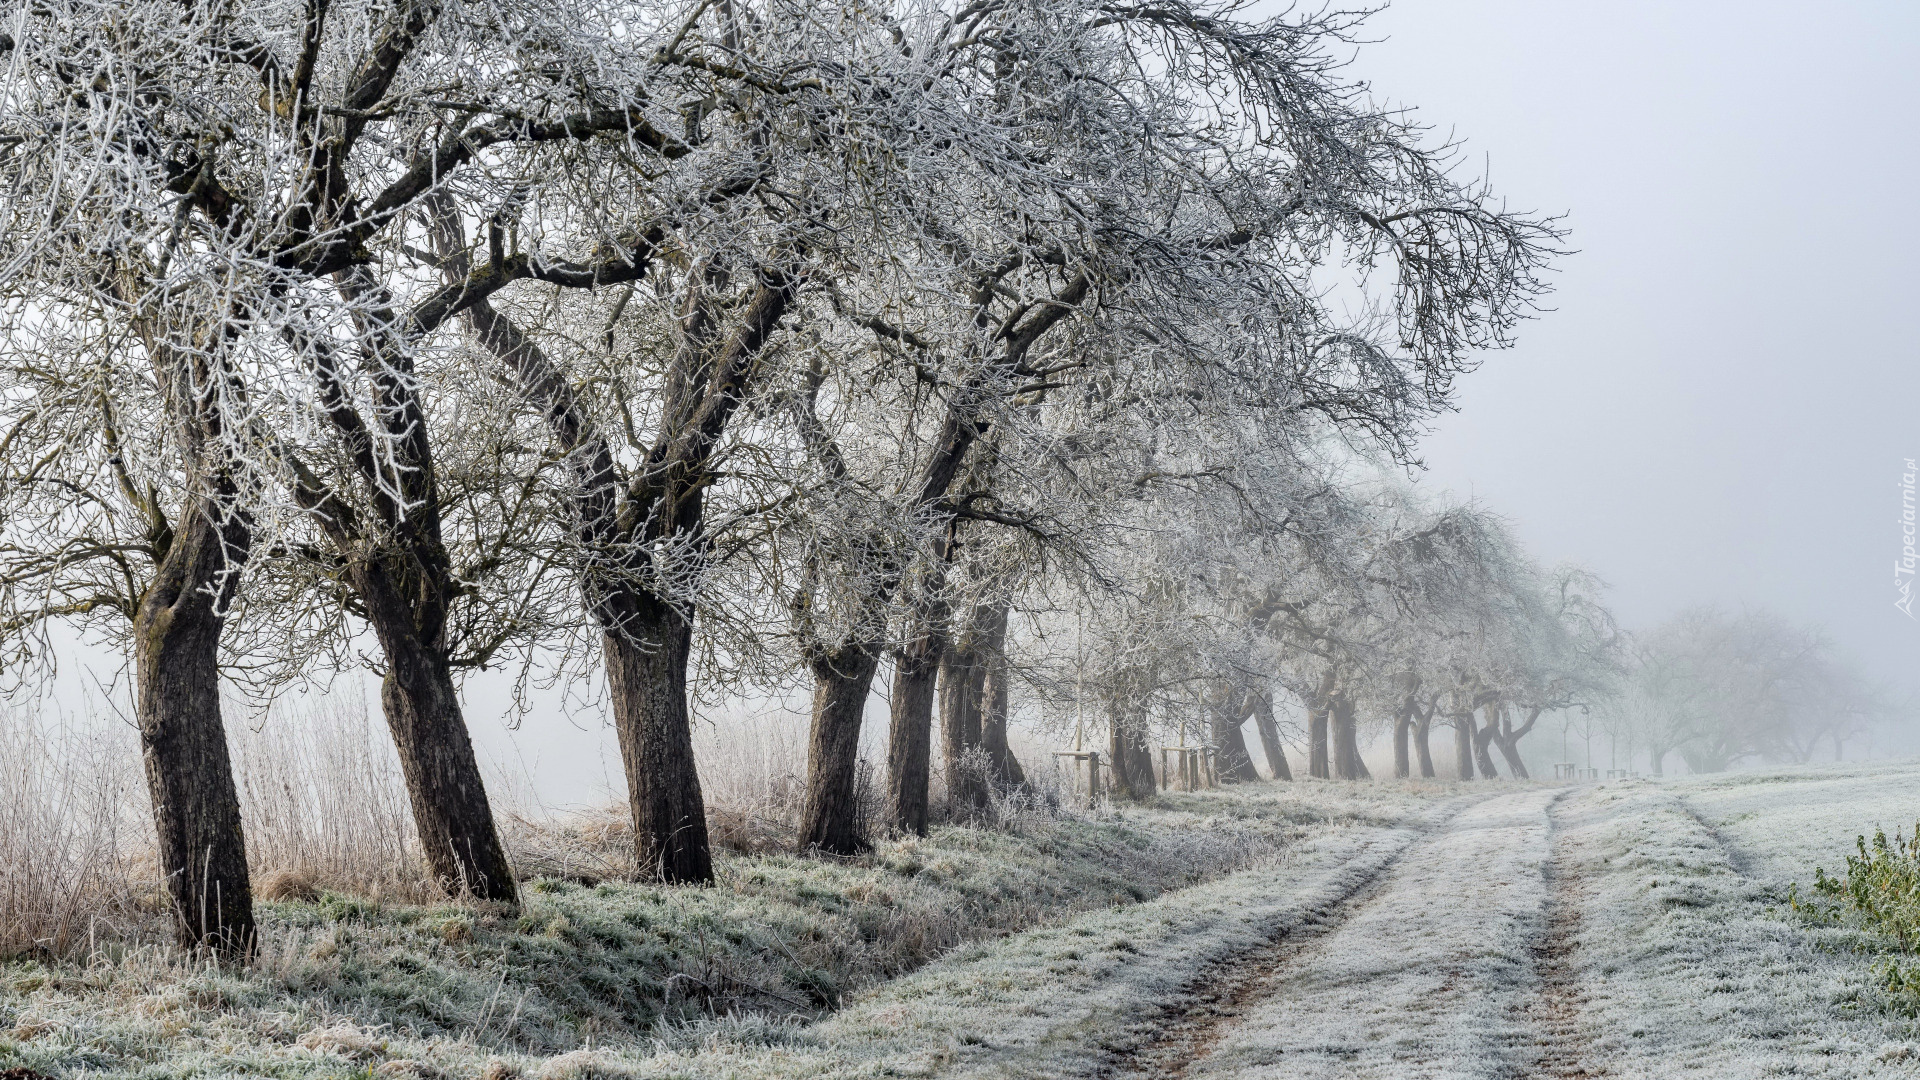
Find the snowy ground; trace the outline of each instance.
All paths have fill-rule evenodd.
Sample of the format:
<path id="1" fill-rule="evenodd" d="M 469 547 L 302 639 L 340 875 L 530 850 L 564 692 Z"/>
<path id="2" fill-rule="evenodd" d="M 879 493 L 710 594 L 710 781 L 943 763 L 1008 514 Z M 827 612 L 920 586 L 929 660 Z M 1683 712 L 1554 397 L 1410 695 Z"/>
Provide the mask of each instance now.
<path id="1" fill-rule="evenodd" d="M 1306 782 L 1166 797 L 1152 813 L 1293 829 L 1279 856 L 1202 884 L 968 947 L 872 990 L 820 1022 L 747 1017 L 699 1024 L 667 1039 L 601 1041 L 589 1049 L 483 1058 L 480 1047 L 342 1027 L 243 1048 L 200 1037 L 198 1051 L 139 1069 L 99 1062 L 79 1070 L 128 1075 L 446 1078 L 483 1071 L 491 1080 L 603 1080 L 808 1077 L 1189 1078 L 1822 1077 L 1920 1076 L 1920 1027 L 1882 1008 L 1872 984 L 1877 944 L 1855 931 L 1818 924 L 1785 908 L 1789 883 L 1810 881 L 1815 864 L 1837 869 L 1857 833 L 1904 825 L 1920 812 L 1920 764 L 1818 768 L 1600 785 Z M 126 1024 L 64 1019 L 60 1036 L 27 1024 L 37 1013 L 3 1009 L 0 1052 L 19 1053 L 56 1037 L 99 1057 Z M 74 1075 L 79 1057 L 60 1058 L 55 1074 Z"/>
<path id="2" fill-rule="evenodd" d="M 1262 1080 L 1317 1078 L 1920 1076 L 1920 1035 L 1912 1021 L 1879 1009 L 1871 987 L 1874 955 L 1852 931 L 1816 926 L 1784 909 L 1786 886 L 1839 863 L 1855 834 L 1920 813 L 1920 766 L 1777 771 L 1688 780 L 1565 787 L 1488 785 L 1436 806 L 1426 818 L 1303 857 L 1286 873 L 1250 872 L 1113 917 L 1092 915 L 1069 927 L 1017 938 L 935 966 L 810 1032 L 816 1050 L 798 1055 L 824 1075 L 966 1075 L 1023 1077 L 1176 1076 Z"/>
<path id="3" fill-rule="evenodd" d="M 1376 894 L 1350 912 L 1338 931 L 1274 967 L 1256 1004 L 1200 1048 L 1185 1075 L 1273 1080 L 1298 1077 L 1505 1077 L 1528 1076 L 1715 1077 L 1912 1075 L 1917 1063 L 1912 1024 L 1873 1008 L 1866 986 L 1872 957 L 1848 949 L 1850 934 L 1807 925 L 1779 909 L 1788 878 L 1806 879 L 1814 862 L 1835 863 L 1858 829 L 1912 801 L 1913 770 L 1841 775 L 1734 777 L 1702 782 L 1511 792 L 1478 804 L 1406 851 Z"/>

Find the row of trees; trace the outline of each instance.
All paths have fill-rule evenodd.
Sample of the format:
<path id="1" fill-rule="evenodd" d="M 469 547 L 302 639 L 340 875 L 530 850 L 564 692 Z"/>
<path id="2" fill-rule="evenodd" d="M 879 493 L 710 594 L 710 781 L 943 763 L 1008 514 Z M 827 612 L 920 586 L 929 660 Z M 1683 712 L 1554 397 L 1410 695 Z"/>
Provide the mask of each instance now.
<path id="1" fill-rule="evenodd" d="M 1203 740 L 1217 748 L 1222 778 L 1247 781 L 1259 776 L 1243 728 L 1253 718 L 1269 775 L 1291 779 L 1276 703 L 1295 702 L 1305 711 L 1306 772 L 1312 776 L 1357 779 L 1370 776 L 1360 751 L 1363 735 L 1391 732 L 1396 776 L 1436 776 L 1433 728 L 1452 729 L 1452 775 L 1497 778 L 1496 750 L 1511 776 L 1529 775 L 1518 745 L 1546 714 L 1605 701 L 1623 671 L 1625 640 L 1600 598 L 1600 582 L 1576 567 L 1547 570 L 1524 555 L 1500 519 L 1478 506 L 1428 505 L 1385 470 L 1341 452 L 1289 465 L 1286 475 L 1319 479 L 1273 513 L 1252 512 L 1255 483 L 1243 483 L 1237 514 L 1162 498 L 1148 511 L 1169 519 L 1138 531 L 1150 539 L 1130 552 L 1132 589 L 1088 593 L 1069 617 L 1084 645 L 1035 674 L 1057 717 L 1091 696 L 1104 701 L 1110 721 L 1112 759 L 1122 786 L 1141 796 L 1153 790 L 1149 745 L 1157 716 L 1206 716 Z"/>
<path id="2" fill-rule="evenodd" d="M 944 698 L 946 758 L 1018 773 L 1004 737 L 1010 684 L 1098 686 L 1137 771 L 1146 715 L 1178 685 L 1223 716 L 1268 716 L 1278 688 L 1315 702 L 1313 771 L 1353 774 L 1355 710 L 1391 707 L 1423 767 L 1432 718 L 1488 713 L 1459 743 L 1478 766 L 1583 686 L 1578 664 L 1604 634 L 1586 579 L 1531 570 L 1493 519 L 1470 508 L 1427 511 L 1364 467 L 1411 462 L 1414 438 L 1482 348 L 1501 346 L 1541 292 L 1557 229 L 1454 177 L 1451 151 L 1338 75 L 1352 20 L 1323 13 L 1253 22 L 1206 0 L 897 0 L 840 9 L 780 0 L 258 0 L 31 0 L 0 38 L 0 633 L 16 686 L 47 670 L 56 621 L 125 647 L 167 884 L 185 941 L 244 952 L 254 939 L 244 835 L 226 750 L 222 688 L 263 696 L 361 664 L 375 670 L 429 870 L 447 890 L 508 903 L 517 897 L 460 707 L 461 672 L 516 664 L 525 679 L 602 678 L 623 761 L 640 866 L 672 883 L 713 874 L 688 718 L 694 701 L 800 674 L 814 687 L 802 847 L 844 853 L 860 845 L 855 773 L 864 704 L 884 659 L 893 672 L 887 816 L 903 832 L 928 827 L 935 698 Z M 950 795 L 978 799 L 980 783 L 953 769 Z"/>
<path id="3" fill-rule="evenodd" d="M 1840 760 L 1849 741 L 1911 715 L 1912 703 L 1864 677 L 1821 631 L 1760 608 L 1732 614 L 1710 607 L 1687 610 L 1632 643 L 1630 666 L 1617 694 L 1607 700 L 1596 721 L 1631 760 L 1644 753 L 1657 776 L 1676 753 L 1692 772 L 1717 772 L 1749 759 L 1806 764 L 1825 748 Z"/>

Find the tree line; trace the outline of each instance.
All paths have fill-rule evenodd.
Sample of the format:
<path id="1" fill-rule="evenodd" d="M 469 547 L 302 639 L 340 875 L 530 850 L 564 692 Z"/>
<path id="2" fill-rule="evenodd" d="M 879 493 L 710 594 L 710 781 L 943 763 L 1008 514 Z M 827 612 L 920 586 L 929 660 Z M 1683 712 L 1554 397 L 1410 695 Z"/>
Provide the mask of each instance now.
<path id="1" fill-rule="evenodd" d="M 1805 764 L 1820 756 L 1843 761 L 1848 744 L 1913 716 L 1913 701 L 1867 676 L 1821 630 L 1762 608 L 1730 613 L 1715 607 L 1688 608 L 1630 644 L 1626 673 L 1592 721 L 1631 762 L 1644 754 L 1654 775 L 1661 775 L 1676 755 L 1692 773 L 1718 772 L 1750 760 Z"/>
<path id="2" fill-rule="evenodd" d="M 244 953 L 255 939 L 244 835 L 224 733 L 223 688 L 263 698 L 355 666 L 375 671 L 429 871 L 446 890 L 510 904 L 517 895 L 461 709 L 462 673 L 509 666 L 528 679 L 602 679 L 625 773 L 639 866 L 668 883 L 704 883 L 713 873 L 690 721 L 696 702 L 799 674 L 814 693 L 800 847 L 844 854 L 862 845 L 855 777 L 865 701 L 884 663 L 892 675 L 885 817 L 903 833 L 929 827 L 937 706 L 949 798 L 964 804 L 1020 770 L 1005 742 L 1010 687 L 1104 701 L 1126 785 L 1137 790 L 1154 711 L 1181 693 L 1210 709 L 1233 771 L 1250 767 L 1237 725 L 1286 690 L 1311 703 L 1309 772 L 1356 776 L 1355 715 L 1391 713 L 1402 772 L 1431 775 L 1430 726 L 1454 723 L 1461 776 L 1506 757 L 1543 711 L 1580 698 L 1610 631 L 1586 575 L 1533 568 L 1494 517 L 1474 507 L 1425 507 L 1393 479 L 1482 350 L 1503 346 L 1543 293 L 1560 228 L 1458 175 L 1457 153 L 1339 71 L 1360 24 L 1336 11 L 1255 20 L 1206 0 L 890 0 L 844 8 L 770 0 L 258 0 L 30 0 L 0 38 L 0 322 L 0 670 L 26 688 L 53 665 L 52 626 L 65 623 L 125 650 L 166 883 L 184 942 Z"/>

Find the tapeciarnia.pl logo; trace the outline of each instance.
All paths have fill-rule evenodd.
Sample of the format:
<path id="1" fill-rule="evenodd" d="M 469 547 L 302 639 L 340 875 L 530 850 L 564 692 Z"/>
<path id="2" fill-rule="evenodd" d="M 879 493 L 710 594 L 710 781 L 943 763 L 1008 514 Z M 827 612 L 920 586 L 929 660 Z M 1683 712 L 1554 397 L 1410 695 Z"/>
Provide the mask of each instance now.
<path id="1" fill-rule="evenodd" d="M 1917 469 L 1915 459 L 1904 459 L 1904 469 L 1901 479 L 1902 505 L 1901 523 L 1902 535 L 1902 557 L 1895 562 L 1896 607 L 1910 618 L 1914 618 L 1912 607 L 1912 581 L 1916 568 L 1915 541 L 1916 537 L 1915 484 Z"/>

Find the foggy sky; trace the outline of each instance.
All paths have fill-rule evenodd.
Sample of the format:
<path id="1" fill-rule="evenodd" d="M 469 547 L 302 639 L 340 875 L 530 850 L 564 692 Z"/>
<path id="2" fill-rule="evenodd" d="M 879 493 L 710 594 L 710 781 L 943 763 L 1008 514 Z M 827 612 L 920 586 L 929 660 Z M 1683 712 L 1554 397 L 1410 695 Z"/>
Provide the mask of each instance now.
<path id="1" fill-rule="evenodd" d="M 1644 630 L 1689 604 L 1762 605 L 1823 625 L 1874 674 L 1912 689 L 1920 625 L 1893 608 L 1893 561 L 1900 553 L 1900 461 L 1920 454 L 1915 422 L 1916 158 L 1920 156 L 1920 5 L 1401 0 L 1375 17 L 1349 71 L 1466 146 L 1465 169 L 1489 173 L 1512 207 L 1566 213 L 1575 254 L 1562 261 L 1549 311 L 1459 384 L 1459 412 L 1444 418 L 1426 443 L 1427 485 L 1477 496 L 1509 519 L 1540 559 L 1581 561 L 1608 579 L 1621 621 Z"/>

